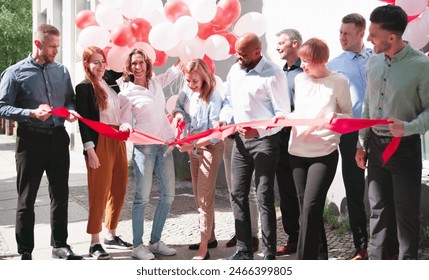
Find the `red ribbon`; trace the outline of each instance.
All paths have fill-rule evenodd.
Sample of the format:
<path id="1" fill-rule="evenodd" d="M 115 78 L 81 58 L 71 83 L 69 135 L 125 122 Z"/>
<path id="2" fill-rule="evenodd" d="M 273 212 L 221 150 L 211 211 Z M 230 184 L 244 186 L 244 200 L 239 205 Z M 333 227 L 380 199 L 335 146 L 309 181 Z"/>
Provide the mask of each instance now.
<path id="1" fill-rule="evenodd" d="M 358 119 L 348 119 L 333 119 L 331 122 L 327 123 L 326 119 L 279 119 L 274 124 L 273 120 L 260 120 L 228 125 L 217 128 L 210 129 L 184 138 L 181 138 L 185 123 L 179 123 L 176 128 L 176 140 L 167 145 L 179 145 L 201 139 L 223 139 L 236 132 L 237 126 L 246 127 L 262 127 L 267 128 L 293 126 L 320 126 L 340 134 L 343 134 L 382 124 L 388 124 L 388 120 Z M 166 141 L 134 129 L 131 133 L 119 131 L 106 124 L 81 117 L 80 115 L 69 111 L 66 108 L 62 107 L 52 110 L 50 113 L 66 119 L 71 114 L 100 134 L 111 138 L 123 141 L 129 140 L 135 143 L 147 145 L 148 144 L 166 144 Z M 395 136 L 381 155 L 385 164 L 394 153 L 399 146 L 401 138 Z"/>

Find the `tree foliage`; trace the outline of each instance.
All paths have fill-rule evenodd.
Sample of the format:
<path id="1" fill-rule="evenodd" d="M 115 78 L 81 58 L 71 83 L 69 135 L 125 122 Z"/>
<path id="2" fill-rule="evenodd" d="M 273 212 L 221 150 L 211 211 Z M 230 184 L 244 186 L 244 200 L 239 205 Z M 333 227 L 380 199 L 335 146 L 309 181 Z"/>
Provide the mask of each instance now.
<path id="1" fill-rule="evenodd" d="M 26 57 L 32 50 L 32 0 L 0 0 L 0 73 L 9 66 Z"/>

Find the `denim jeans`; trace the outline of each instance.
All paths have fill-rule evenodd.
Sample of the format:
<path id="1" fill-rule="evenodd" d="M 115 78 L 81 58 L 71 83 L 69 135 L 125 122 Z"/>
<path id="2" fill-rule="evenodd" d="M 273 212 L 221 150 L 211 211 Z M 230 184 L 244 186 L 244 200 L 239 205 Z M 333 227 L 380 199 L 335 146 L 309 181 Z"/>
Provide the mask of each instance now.
<path id="1" fill-rule="evenodd" d="M 145 208 L 149 201 L 153 180 L 153 172 L 157 176 L 159 183 L 159 198 L 153 219 L 152 230 L 150 240 L 152 244 L 158 242 L 161 238 L 162 231 L 175 195 L 175 180 L 174 161 L 171 152 L 164 157 L 164 155 L 169 147 L 165 145 L 135 145 L 133 152 L 133 163 L 136 185 L 135 197 L 133 203 L 132 216 L 133 238 L 133 246 L 136 247 L 143 243 Z"/>

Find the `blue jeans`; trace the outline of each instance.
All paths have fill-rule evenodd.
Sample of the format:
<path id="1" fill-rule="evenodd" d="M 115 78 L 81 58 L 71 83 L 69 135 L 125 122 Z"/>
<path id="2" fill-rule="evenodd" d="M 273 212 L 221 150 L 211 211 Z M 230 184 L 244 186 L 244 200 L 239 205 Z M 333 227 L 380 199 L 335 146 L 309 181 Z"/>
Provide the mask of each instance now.
<path id="1" fill-rule="evenodd" d="M 168 148 L 166 145 L 135 145 L 133 152 L 133 163 L 136 185 L 135 197 L 133 202 L 132 217 L 133 239 L 133 246 L 136 247 L 143 243 L 145 208 L 149 201 L 153 180 L 153 171 L 159 180 L 159 199 L 153 219 L 152 230 L 150 240 L 151 243 L 157 243 L 161 238 L 162 231 L 175 195 L 175 180 L 174 161 L 171 152 L 165 158 L 164 155 Z"/>

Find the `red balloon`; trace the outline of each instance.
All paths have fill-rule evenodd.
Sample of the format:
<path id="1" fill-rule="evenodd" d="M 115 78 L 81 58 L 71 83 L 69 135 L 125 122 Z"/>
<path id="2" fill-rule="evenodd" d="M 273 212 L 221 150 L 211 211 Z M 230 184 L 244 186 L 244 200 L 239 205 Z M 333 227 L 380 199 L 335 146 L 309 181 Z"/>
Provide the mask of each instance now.
<path id="1" fill-rule="evenodd" d="M 166 16 L 171 22 L 175 22 L 178 18 L 185 15 L 189 16 L 191 15 L 189 7 L 183 0 L 170 0 L 165 3 L 164 7 L 164 11 Z"/>
<path id="2" fill-rule="evenodd" d="M 206 55 L 204 55 L 203 60 L 207 65 L 211 73 L 214 75 L 216 71 L 216 68 L 214 62 Z"/>
<path id="3" fill-rule="evenodd" d="M 142 41 L 148 43 L 148 36 L 150 31 L 152 27 L 150 23 L 145 19 L 141 18 L 136 18 L 130 22 L 130 25 L 131 31 L 134 37 L 137 41 Z"/>
<path id="4" fill-rule="evenodd" d="M 168 59 L 168 55 L 165 52 L 161 51 L 155 49 L 156 57 L 155 62 L 152 64 L 155 66 L 162 66 L 166 63 Z"/>
<path id="5" fill-rule="evenodd" d="M 116 45 L 121 47 L 126 46 L 133 44 L 134 40 L 134 39 L 130 26 L 129 26 L 125 24 L 120 24 L 120 25 L 114 28 L 111 32 L 111 36 L 112 42 Z"/>
<path id="6" fill-rule="evenodd" d="M 217 33 L 217 34 L 222 36 L 226 38 L 230 46 L 230 49 L 229 54 L 235 54 L 236 52 L 235 48 L 235 44 L 238 38 L 234 33 L 225 31 L 226 32 L 221 32 Z"/>
<path id="7" fill-rule="evenodd" d="M 397 0 L 380 0 L 378 1 L 389 3 L 387 4 L 395 5 L 395 1 Z"/>
<path id="8" fill-rule="evenodd" d="M 213 25 L 209 23 L 198 23 L 198 31 L 197 36 L 203 40 L 205 40 L 212 35 L 215 34 L 215 30 Z"/>
<path id="9" fill-rule="evenodd" d="M 97 26 L 98 24 L 96 21 L 94 12 L 90 10 L 82 10 L 76 14 L 75 21 L 75 25 L 80 29 L 84 29 L 85 27 L 92 26 Z"/>
<path id="10" fill-rule="evenodd" d="M 216 4 L 219 8 L 216 14 L 215 19 L 216 19 L 214 23 L 219 22 L 224 26 L 230 25 L 237 20 L 240 15 L 241 11 L 241 5 L 239 1 L 240 0 L 221 0 Z M 219 17 L 218 18 L 218 13 L 220 13 Z M 220 24 L 216 24 L 214 25 L 218 25 Z"/>
<path id="11" fill-rule="evenodd" d="M 409 16 L 407 17 L 408 21 L 408 23 L 415 19 L 419 17 L 419 13 L 418 15 Z"/>

